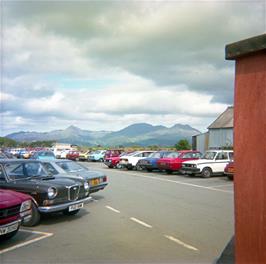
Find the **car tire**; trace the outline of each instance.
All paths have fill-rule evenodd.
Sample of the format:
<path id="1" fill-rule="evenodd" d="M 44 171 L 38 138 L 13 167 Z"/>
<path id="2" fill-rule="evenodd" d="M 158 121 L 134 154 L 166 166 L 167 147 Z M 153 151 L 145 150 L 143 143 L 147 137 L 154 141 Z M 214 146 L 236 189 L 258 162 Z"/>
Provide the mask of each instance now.
<path id="1" fill-rule="evenodd" d="M 32 204 L 32 216 L 29 221 L 23 223 L 22 225 L 25 226 L 29 227 L 37 225 L 40 221 L 40 219 L 41 217 L 37 207 L 33 201 Z"/>
<path id="2" fill-rule="evenodd" d="M 172 171 L 170 170 L 166 170 L 167 175 L 168 174 L 172 174 Z"/>
<path id="3" fill-rule="evenodd" d="M 69 212 L 67 208 L 66 210 L 63 211 L 63 214 L 68 216 L 75 215 L 81 210 L 79 209 Z"/>
<path id="4" fill-rule="evenodd" d="M 147 169 L 148 172 L 152 172 L 152 169 L 148 168 Z"/>
<path id="5" fill-rule="evenodd" d="M 232 175 L 228 175 L 227 177 L 231 182 L 233 180 L 233 176 Z"/>
<path id="6" fill-rule="evenodd" d="M 205 167 L 207 168 L 203 168 L 202 173 L 201 173 L 203 178 L 210 178 L 212 176 L 212 172 L 211 168 Z"/>
<path id="7" fill-rule="evenodd" d="M 113 166 L 111 165 L 109 165 L 108 168 L 113 168 Z"/>

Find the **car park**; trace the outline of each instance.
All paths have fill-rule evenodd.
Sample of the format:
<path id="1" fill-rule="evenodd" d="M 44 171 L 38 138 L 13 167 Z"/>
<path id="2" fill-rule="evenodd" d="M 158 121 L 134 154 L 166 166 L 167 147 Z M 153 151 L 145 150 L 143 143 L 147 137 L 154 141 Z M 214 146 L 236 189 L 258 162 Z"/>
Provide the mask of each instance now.
<path id="1" fill-rule="evenodd" d="M 198 159 L 200 158 L 202 154 L 198 151 L 184 150 L 182 151 L 174 152 L 170 153 L 164 157 L 158 160 L 157 162 L 159 170 L 163 170 L 167 172 L 169 174 L 173 172 L 177 172 L 181 170 L 183 161 L 186 161 Z"/>
<path id="2" fill-rule="evenodd" d="M 192 161 L 187 161 L 182 163 L 182 167 L 181 171 L 183 174 L 194 175 L 200 175 L 205 178 L 209 178 L 213 175 L 222 175 L 224 174 L 224 170 L 227 164 L 232 160 L 233 160 L 233 151 L 231 150 L 208 150 L 201 159 L 196 160 Z"/>
<path id="3" fill-rule="evenodd" d="M 78 213 L 80 208 L 92 198 L 89 195 L 89 184 L 80 178 L 75 179 L 64 177 L 55 177 L 50 175 L 46 170 L 40 161 L 30 160 L 0 160 L 0 188 L 13 190 L 31 195 L 33 203 L 32 204 L 32 215 L 31 220 L 26 223 L 29 226 L 35 226 L 40 220 L 40 214 L 56 212 L 62 212 L 66 215 L 72 215 Z"/>
<path id="4" fill-rule="evenodd" d="M 34 153 L 31 157 L 31 159 L 39 160 L 48 159 L 52 160 L 55 159 L 55 156 L 53 152 L 51 151 L 38 151 Z"/>
<path id="5" fill-rule="evenodd" d="M 73 161 L 69 160 L 56 160 L 52 161 L 43 161 L 43 163 L 45 167 L 50 173 L 56 177 L 58 176 L 56 175 L 68 175 L 66 176 L 75 178 L 80 177 L 87 181 L 90 187 L 90 193 L 96 192 L 100 190 L 103 190 L 108 184 L 107 180 L 107 176 L 103 173 L 99 171 L 92 171 L 85 167 Z"/>
<path id="6" fill-rule="evenodd" d="M 137 164 L 140 161 L 138 160 L 144 159 L 148 157 L 153 153 L 156 151 L 152 151 L 146 150 L 148 151 L 137 151 L 120 157 L 119 166 L 120 164 L 121 168 L 127 168 L 128 170 L 137 169 L 138 169 Z"/>
<path id="7" fill-rule="evenodd" d="M 98 161 L 102 162 L 104 161 L 104 157 L 106 152 L 106 150 L 96 150 L 98 151 L 91 152 L 88 157 L 89 162 L 90 161 L 94 161 L 92 162 Z"/>
<path id="8" fill-rule="evenodd" d="M 21 223 L 29 221 L 31 218 L 31 213 L 32 201 L 30 196 L 25 194 L 9 190 L 0 189 L 0 240 L 4 240 L 8 239 L 12 237 L 16 234 L 20 227 Z"/>
<path id="9" fill-rule="evenodd" d="M 229 162 L 226 166 L 224 170 L 224 174 L 226 175 L 229 180 L 233 180 L 234 176 L 234 161 L 230 161 L 232 162 Z"/>
<path id="10" fill-rule="evenodd" d="M 170 151 L 160 151 L 152 153 L 149 157 L 139 160 L 137 165 L 143 170 L 146 170 L 150 172 L 154 170 L 158 170 L 158 163 L 157 163 L 159 159 L 166 157 L 168 154 L 173 153 Z"/>

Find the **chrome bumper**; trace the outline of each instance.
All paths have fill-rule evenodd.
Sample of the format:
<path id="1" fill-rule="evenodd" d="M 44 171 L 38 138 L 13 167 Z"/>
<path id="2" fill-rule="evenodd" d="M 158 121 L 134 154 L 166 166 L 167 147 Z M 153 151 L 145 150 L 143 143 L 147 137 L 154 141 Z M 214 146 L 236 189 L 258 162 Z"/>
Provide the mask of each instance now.
<path id="1" fill-rule="evenodd" d="M 93 198 L 91 197 L 86 197 L 86 198 L 70 202 L 58 205 L 44 206 L 39 206 L 38 208 L 39 212 L 43 213 L 47 213 L 58 212 L 62 211 L 68 208 L 69 206 L 77 204 L 82 203 L 86 204 L 87 203 Z"/>

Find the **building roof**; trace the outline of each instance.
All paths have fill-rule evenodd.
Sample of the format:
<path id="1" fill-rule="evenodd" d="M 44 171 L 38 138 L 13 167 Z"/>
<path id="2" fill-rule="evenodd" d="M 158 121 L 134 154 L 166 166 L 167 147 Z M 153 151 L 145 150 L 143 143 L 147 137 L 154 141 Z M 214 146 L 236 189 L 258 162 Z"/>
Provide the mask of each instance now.
<path id="1" fill-rule="evenodd" d="M 233 121 L 234 107 L 232 106 L 230 106 L 207 128 L 209 129 L 226 128 L 233 128 Z"/>
<path id="2" fill-rule="evenodd" d="M 266 33 L 264 33 L 264 34 L 247 39 L 243 40 L 230 44 L 226 45 L 225 52 L 225 56 L 227 60 L 232 60 L 255 53 L 256 52 L 262 52 L 266 50 Z"/>

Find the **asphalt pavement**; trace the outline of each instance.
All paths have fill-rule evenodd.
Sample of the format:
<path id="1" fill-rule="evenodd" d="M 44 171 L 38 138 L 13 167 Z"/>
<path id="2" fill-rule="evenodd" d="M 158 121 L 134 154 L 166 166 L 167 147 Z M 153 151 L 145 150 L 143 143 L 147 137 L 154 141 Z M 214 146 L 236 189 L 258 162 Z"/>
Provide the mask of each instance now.
<path id="1" fill-rule="evenodd" d="M 11 241 L 0 244 L 0 263 L 34 263 L 38 264 L 45 263 L 213 263 L 220 254 L 234 233 L 233 183 L 225 177 L 214 177 L 209 179 L 195 178 L 179 175 L 168 175 L 164 173 L 120 170 L 107 168 L 104 164 L 82 162 L 93 170 L 101 170 L 108 176 L 109 184 L 105 189 L 92 195 L 93 201 L 84 207 L 78 215 L 72 216 L 66 216 L 59 214 L 43 217 L 40 225 L 33 228 L 23 228 Z"/>

